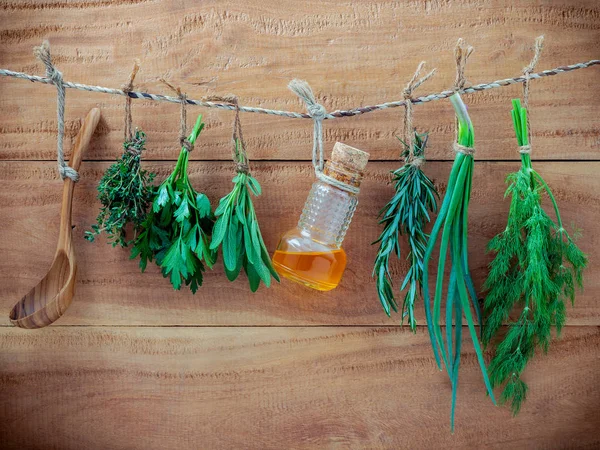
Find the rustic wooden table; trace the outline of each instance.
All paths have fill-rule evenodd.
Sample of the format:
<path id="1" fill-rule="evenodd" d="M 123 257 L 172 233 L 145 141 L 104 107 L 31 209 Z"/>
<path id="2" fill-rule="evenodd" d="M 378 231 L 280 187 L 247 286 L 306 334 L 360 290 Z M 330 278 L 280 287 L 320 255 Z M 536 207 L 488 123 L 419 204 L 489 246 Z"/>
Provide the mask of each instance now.
<path id="1" fill-rule="evenodd" d="M 85 114 L 93 105 L 102 108 L 103 119 L 84 161 L 74 200 L 74 239 L 79 267 L 75 301 L 65 316 L 49 328 L 32 332 L 11 327 L 7 316 L 12 305 L 46 273 L 56 245 L 62 184 L 56 172 L 56 93 L 52 87 L 11 79 L 0 79 L 0 448 L 116 449 L 121 448 L 597 448 L 600 444 L 600 307 L 599 225 L 600 203 L 599 70 L 594 68 L 532 82 L 531 113 L 535 165 L 555 190 L 566 223 L 583 228 L 580 246 L 590 255 L 585 291 L 568 310 L 568 325 L 546 356 L 538 355 L 525 373 L 531 394 L 517 419 L 506 409 L 490 405 L 471 346 L 466 344 L 460 381 L 456 434 L 449 433 L 450 386 L 445 374 L 435 369 L 425 327 L 414 335 L 383 314 L 370 275 L 376 248 L 369 246 L 379 233 L 375 215 L 391 196 L 387 172 L 398 167 L 401 108 L 324 123 L 327 152 L 337 139 L 372 153 L 357 215 L 345 243 L 350 262 L 341 286 L 330 293 L 313 293 L 287 281 L 253 295 L 244 281 L 228 283 L 219 264 L 196 295 L 174 291 L 153 266 L 143 275 L 125 251 L 83 241 L 83 233 L 97 215 L 96 185 L 104 170 L 122 151 L 124 98 L 70 90 L 67 94 L 66 149 L 68 153 Z M 141 61 L 136 89 L 171 94 L 158 80 L 164 77 L 196 99 L 208 94 L 238 94 L 242 103 L 298 111 L 305 109 L 285 85 L 293 76 L 308 80 L 328 111 L 400 98 L 404 85 L 422 58 L 440 71 L 421 91 L 436 92 L 451 86 L 454 76 L 453 46 L 461 36 L 476 48 L 467 68 L 467 79 L 476 83 L 518 75 L 529 60 L 535 36 L 547 35 L 540 70 L 600 57 L 600 10 L 596 0 L 516 1 L 470 0 L 432 1 L 273 1 L 5 0 L 0 3 L 0 67 L 43 75 L 43 67 L 32 57 L 32 47 L 50 38 L 56 64 L 67 80 L 118 88 L 127 81 L 134 57 Z M 253 171 L 265 194 L 255 202 L 268 248 L 273 251 L 280 234 L 295 224 L 313 178 L 310 162 L 312 122 L 245 113 L 242 117 Z M 475 125 L 477 149 L 471 217 L 471 259 L 477 286 L 481 286 L 490 257 L 484 252 L 487 241 L 504 227 L 508 206 L 503 197 L 505 175 L 519 166 L 510 114 L 510 99 L 521 94 L 520 85 L 465 96 Z M 189 116 L 204 113 L 207 126 L 193 154 L 190 170 L 193 183 L 215 202 L 230 189 L 230 112 L 190 108 Z M 164 177 L 177 159 L 178 105 L 134 100 L 133 122 L 148 133 L 147 167 Z M 443 190 L 452 160 L 453 118 L 450 103 L 443 101 L 415 107 L 415 126 L 432 132 L 426 170 Z M 393 268 L 398 279 L 407 267 L 402 262 Z"/>

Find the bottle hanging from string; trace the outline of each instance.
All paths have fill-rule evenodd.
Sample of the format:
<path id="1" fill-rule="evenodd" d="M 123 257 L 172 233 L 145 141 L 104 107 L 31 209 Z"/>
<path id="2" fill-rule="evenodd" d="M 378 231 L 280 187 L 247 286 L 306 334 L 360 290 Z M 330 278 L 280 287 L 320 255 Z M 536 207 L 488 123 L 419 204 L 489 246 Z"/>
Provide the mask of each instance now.
<path id="1" fill-rule="evenodd" d="M 325 165 L 322 172 L 317 171 L 318 180 L 314 183 L 307 199 L 297 226 L 285 234 L 281 239 L 273 258 L 273 265 L 280 275 L 316 290 L 327 291 L 334 289 L 340 282 L 346 266 L 346 254 L 341 246 L 349 226 L 358 202 L 358 193 L 364 170 L 369 158 L 368 153 L 338 142 L 334 146 L 331 158 Z"/>

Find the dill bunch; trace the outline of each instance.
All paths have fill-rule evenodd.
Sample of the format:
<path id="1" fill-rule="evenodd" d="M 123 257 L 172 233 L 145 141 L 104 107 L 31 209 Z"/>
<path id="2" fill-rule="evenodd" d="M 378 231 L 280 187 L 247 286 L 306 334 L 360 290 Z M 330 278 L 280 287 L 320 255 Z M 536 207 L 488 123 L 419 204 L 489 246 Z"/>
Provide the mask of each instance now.
<path id="1" fill-rule="evenodd" d="M 577 246 L 563 226 L 557 203 L 549 187 L 538 172 L 533 169 L 529 152 L 521 152 L 521 169 L 507 176 L 508 188 L 504 197 L 512 197 L 506 229 L 491 240 L 487 248 L 496 255 L 490 266 L 490 271 L 484 286 L 487 291 L 484 306 L 487 320 L 483 332 L 483 343 L 489 344 L 504 322 L 509 321 L 508 331 L 505 337 L 495 348 L 495 354 L 489 366 L 490 379 L 493 387 L 504 386 L 501 398 L 501 403 L 508 403 L 514 415 L 518 413 L 527 396 L 528 386 L 520 377 L 538 347 L 544 352 L 548 351 L 553 327 L 559 334 L 566 320 L 565 299 L 574 303 L 576 287 L 583 288 L 583 270 L 587 264 L 587 257 Z M 528 146 L 527 112 L 518 99 L 513 101 L 512 117 L 519 147 Z M 542 204 L 542 197 L 545 192 L 552 204 L 556 218 L 556 223 L 545 211 Z M 516 320 L 508 320 L 512 311 L 519 312 Z"/>
<path id="2" fill-rule="evenodd" d="M 137 129 L 131 141 L 123 142 L 124 154 L 106 170 L 97 187 L 99 199 L 102 205 L 96 220 L 96 224 L 91 226 L 92 231 L 86 231 L 84 236 L 87 241 L 94 242 L 95 238 L 103 232 L 107 235 L 108 241 L 113 247 L 117 246 L 126 247 L 134 241 L 146 217 L 147 211 L 154 195 L 154 188 L 151 184 L 156 175 L 141 168 L 142 153 L 145 149 L 146 137 L 145 133 Z M 128 240 L 126 228 L 130 222 L 133 226 L 133 238 Z"/>
<path id="3" fill-rule="evenodd" d="M 458 129 L 457 144 L 457 152 L 449 178 L 446 193 L 430 235 L 424 259 L 423 286 L 423 294 L 429 335 L 437 365 L 441 369 L 440 355 L 450 379 L 452 388 L 451 413 L 451 429 L 454 430 L 454 423 L 462 338 L 463 314 L 471 337 L 487 391 L 493 403 L 495 401 L 478 337 L 471 308 L 475 311 L 479 324 L 481 324 L 481 312 L 469 269 L 468 258 L 468 210 L 472 189 L 473 155 L 468 150 L 474 147 L 474 130 L 466 108 L 458 93 L 450 97 L 458 120 Z M 439 239 L 439 255 L 433 300 L 429 291 L 429 267 L 434 250 L 437 246 Z M 442 302 L 444 298 L 444 282 L 448 283 L 445 298 L 446 318 L 445 337 L 440 328 Z M 446 276 L 446 264 L 448 258 L 450 263 L 449 277 Z M 453 329 L 453 318 L 455 325 Z"/>
<path id="4" fill-rule="evenodd" d="M 179 290 L 184 282 L 194 294 L 202 284 L 205 265 L 212 269 L 217 253 L 209 248 L 211 235 L 214 223 L 214 217 L 209 200 L 205 194 L 196 192 L 190 182 L 188 174 L 189 151 L 183 146 L 174 170 L 158 187 L 152 200 L 152 209 L 141 226 L 141 230 L 132 249 L 131 258 L 140 257 L 139 267 L 144 271 L 148 261 L 154 260 L 161 269 L 164 277 L 169 279 L 174 289 Z M 204 125 L 200 114 L 188 139 L 190 143 L 194 144 Z"/>
<path id="5" fill-rule="evenodd" d="M 384 228 L 380 236 L 373 244 L 379 243 L 379 248 L 375 261 L 372 275 L 376 281 L 378 297 L 387 315 L 391 317 L 391 311 L 398 312 L 398 307 L 393 290 L 393 282 L 389 269 L 389 257 L 395 253 L 398 259 L 401 255 L 399 237 L 405 234 L 408 238 L 410 251 L 406 259 L 410 261 L 410 267 L 399 290 L 406 290 L 402 308 L 402 322 L 405 317 L 412 331 L 416 332 L 417 323 L 414 311 L 414 306 L 419 294 L 422 290 L 423 260 L 428 237 L 423 228 L 430 220 L 430 212 L 436 213 L 438 193 L 432 181 L 422 170 L 420 164 L 412 164 L 416 157 L 419 162 L 423 161 L 428 138 L 427 134 L 419 134 L 414 131 L 413 154 L 411 155 L 409 144 L 401 140 L 404 147 L 402 155 L 406 164 L 391 173 L 395 192 L 393 197 L 379 213 L 379 224 L 383 224 Z"/>

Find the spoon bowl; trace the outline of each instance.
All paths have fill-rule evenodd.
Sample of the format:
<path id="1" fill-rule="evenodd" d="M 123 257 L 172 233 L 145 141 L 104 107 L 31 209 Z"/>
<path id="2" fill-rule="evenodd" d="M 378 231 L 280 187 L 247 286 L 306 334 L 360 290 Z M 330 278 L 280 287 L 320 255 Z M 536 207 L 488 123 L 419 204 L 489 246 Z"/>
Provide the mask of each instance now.
<path id="1" fill-rule="evenodd" d="M 72 302 L 74 294 L 77 266 L 72 241 L 71 215 L 72 211 L 72 201 L 75 182 L 69 178 L 65 178 L 63 189 L 60 230 L 57 248 L 51 268 L 41 281 L 13 306 L 9 318 L 14 325 L 23 328 L 32 329 L 44 327 L 52 323 L 62 316 Z M 83 152 L 87 149 L 100 118 L 100 109 L 94 108 L 88 114 L 77 136 L 69 165 L 77 171 L 81 164 Z"/>

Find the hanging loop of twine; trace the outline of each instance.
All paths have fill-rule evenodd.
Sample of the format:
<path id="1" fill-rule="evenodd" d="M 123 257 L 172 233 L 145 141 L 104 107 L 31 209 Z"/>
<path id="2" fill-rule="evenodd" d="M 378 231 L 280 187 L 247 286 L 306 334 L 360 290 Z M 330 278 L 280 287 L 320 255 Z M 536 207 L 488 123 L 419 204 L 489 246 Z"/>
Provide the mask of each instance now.
<path id="1" fill-rule="evenodd" d="M 179 142 L 180 146 L 188 152 L 192 151 L 194 147 L 187 137 L 187 95 L 182 92 L 180 88 L 174 86 L 163 78 L 161 78 L 160 81 L 172 90 L 176 94 L 180 101 L 181 108 L 180 109 L 180 129 Z"/>
<path id="2" fill-rule="evenodd" d="M 62 73 L 55 68 L 52 62 L 50 51 L 50 45 L 48 41 L 44 40 L 41 46 L 34 48 L 34 55 L 45 65 L 46 71 L 46 77 L 50 79 L 57 89 L 57 154 L 58 170 L 62 179 L 69 178 L 75 182 L 79 180 L 79 175 L 77 171 L 67 165 L 64 158 L 64 150 L 63 145 L 64 141 L 65 115 L 65 90 Z"/>
<path id="3" fill-rule="evenodd" d="M 468 59 L 475 49 L 471 46 L 466 44 L 463 38 L 459 38 L 456 45 L 454 53 L 456 65 L 456 76 L 453 88 L 454 91 L 457 92 L 464 89 L 467 82 L 465 75 L 465 70 Z"/>
<path id="4" fill-rule="evenodd" d="M 465 76 L 465 70 L 467 62 L 474 50 L 472 46 L 468 45 L 463 38 L 459 38 L 455 47 L 454 53 L 456 66 L 456 76 L 452 90 L 456 93 L 464 89 L 467 83 L 467 80 Z M 463 153 L 469 155 L 473 155 L 474 151 L 469 153 L 469 152 L 461 150 L 456 148 L 466 148 L 457 143 L 459 130 L 459 124 L 458 117 L 455 117 L 455 137 L 454 150 L 459 153 Z"/>
<path id="5" fill-rule="evenodd" d="M 237 96 L 230 94 L 226 96 L 214 96 L 204 97 L 203 101 L 227 103 L 235 107 L 232 136 L 232 158 L 235 165 L 235 169 L 237 173 L 250 174 L 249 159 L 247 155 L 246 146 L 244 139 L 240 117 L 240 110 Z"/>
<path id="6" fill-rule="evenodd" d="M 425 61 L 422 61 L 418 66 L 415 72 L 403 91 L 403 95 L 405 102 L 405 110 L 403 127 L 405 140 L 405 143 L 408 147 L 409 154 L 406 162 L 418 167 L 422 165 L 425 157 L 421 156 L 416 157 L 414 151 L 414 139 L 413 116 L 412 93 L 420 86 L 434 75 L 436 71 L 436 69 L 431 70 L 428 74 L 419 79 L 418 78 L 422 69 L 425 65 Z"/>
<path id="7" fill-rule="evenodd" d="M 288 85 L 289 89 L 305 102 L 308 114 L 310 115 L 314 123 L 312 161 L 316 172 L 322 172 L 324 167 L 323 132 L 322 122 L 327 115 L 327 111 L 322 105 L 317 102 L 313 92 L 309 84 L 305 81 L 297 79 L 292 79 Z"/>
<path id="8" fill-rule="evenodd" d="M 544 37 L 543 35 L 536 37 L 534 49 L 534 55 L 530 63 L 523 70 L 523 72 L 525 79 L 523 83 L 523 101 L 524 107 L 527 111 L 527 119 L 528 137 L 529 145 L 524 147 L 529 147 L 528 151 L 524 152 L 520 151 L 522 153 L 531 153 L 530 143 L 531 144 L 532 133 L 530 123 L 529 99 L 530 85 L 531 78 L 530 77 L 538 63 L 543 49 Z"/>
<path id="9" fill-rule="evenodd" d="M 131 73 L 129 79 L 128 83 L 124 84 L 122 87 L 123 92 L 126 94 L 125 111 L 124 126 L 124 140 L 127 142 L 131 142 L 133 139 L 133 132 L 131 108 L 131 102 L 132 100 L 129 94 L 133 89 L 133 84 L 136 76 L 139 70 L 139 62 L 135 59 L 133 68 Z"/>

